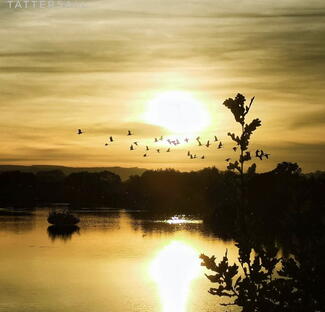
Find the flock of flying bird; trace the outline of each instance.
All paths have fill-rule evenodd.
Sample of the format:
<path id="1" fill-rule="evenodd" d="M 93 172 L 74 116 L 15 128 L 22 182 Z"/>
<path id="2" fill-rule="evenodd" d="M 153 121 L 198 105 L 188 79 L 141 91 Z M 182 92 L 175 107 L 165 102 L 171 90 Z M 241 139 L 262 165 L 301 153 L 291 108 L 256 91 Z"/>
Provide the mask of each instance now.
<path id="1" fill-rule="evenodd" d="M 264 156 L 267 160 L 271 154 L 267 153 L 266 153 L 262 150 L 256 150 L 255 155 L 255 156 L 261 160 L 263 160 Z M 200 146 L 206 146 L 208 149 L 212 144 L 209 139 L 204 145 L 201 141 L 201 139 L 199 136 L 195 139 L 197 142 L 199 147 Z M 191 159 L 198 159 L 196 158 L 205 159 L 205 155 L 199 156 L 188 151 L 187 156 Z M 176 146 L 180 144 L 182 143 L 177 139 L 173 140 L 169 139 L 165 140 L 171 145 Z M 129 149 L 131 151 L 135 150 L 139 145 L 138 141 L 133 141 L 130 146 Z M 217 136 L 214 136 L 214 142 L 220 142 L 218 143 L 217 144 L 217 149 L 221 149 L 224 146 L 222 142 L 218 140 Z M 161 142 L 165 139 L 162 135 L 158 138 L 154 138 L 154 142 L 156 143 Z M 145 148 L 145 152 L 142 157 L 148 157 L 148 151 L 151 149 L 146 144 Z M 82 129 L 78 129 L 76 134 L 80 135 L 85 133 Z M 130 129 L 127 132 L 127 136 L 132 136 L 133 134 Z M 114 140 L 113 136 L 109 136 L 109 142 L 114 142 Z M 161 148 L 155 148 L 156 152 L 159 153 L 161 152 Z M 188 143 L 190 138 L 186 138 L 185 137 L 184 142 Z M 171 147 L 167 148 L 166 152 L 171 152 Z M 231 159 L 232 158 L 228 158 L 224 160 L 228 163 Z M 236 146 L 232 148 L 236 152 L 238 147 Z M 110 145 L 106 141 L 105 146 L 106 146 Z"/>

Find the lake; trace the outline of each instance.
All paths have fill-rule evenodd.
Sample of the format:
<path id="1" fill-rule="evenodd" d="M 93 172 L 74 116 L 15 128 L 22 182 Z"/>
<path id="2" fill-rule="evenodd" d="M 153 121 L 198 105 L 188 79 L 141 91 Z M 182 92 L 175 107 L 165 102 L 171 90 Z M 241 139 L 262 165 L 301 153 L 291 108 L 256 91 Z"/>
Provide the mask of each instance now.
<path id="1" fill-rule="evenodd" d="M 105 209 L 79 211 L 75 214 L 81 218 L 79 228 L 72 233 L 58 233 L 52 230 L 47 222 L 48 208 L 34 210 L 32 216 L 0 216 L 0 311 L 11 312 L 58 312 L 62 311 L 87 312 L 203 312 L 232 311 L 219 305 L 220 299 L 209 294 L 208 290 L 212 285 L 204 275 L 208 271 L 200 266 L 199 254 L 203 253 L 221 258 L 227 249 L 231 262 L 237 257 L 237 250 L 231 241 L 225 242 L 207 233 L 201 221 L 178 218 L 162 221 L 141 219 L 140 213 Z"/>

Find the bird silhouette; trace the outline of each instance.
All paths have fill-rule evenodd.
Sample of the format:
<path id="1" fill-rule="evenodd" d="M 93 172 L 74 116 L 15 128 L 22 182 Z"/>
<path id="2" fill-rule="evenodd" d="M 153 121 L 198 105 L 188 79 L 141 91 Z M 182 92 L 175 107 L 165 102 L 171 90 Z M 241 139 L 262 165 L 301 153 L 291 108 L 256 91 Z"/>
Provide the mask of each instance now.
<path id="1" fill-rule="evenodd" d="M 167 152 L 170 152 L 170 148 L 169 149 L 168 147 Z"/>
<path id="2" fill-rule="evenodd" d="M 146 145 L 146 150 L 149 151 L 149 147 L 147 146 Z"/>
<path id="3" fill-rule="evenodd" d="M 198 141 L 198 146 L 202 146 L 202 144 L 200 140 L 196 140 Z"/>
<path id="4" fill-rule="evenodd" d="M 233 150 L 236 152 L 237 151 L 237 147 L 233 147 Z"/>
<path id="5" fill-rule="evenodd" d="M 187 153 L 187 156 L 190 156 L 191 154 L 189 150 Z"/>
<path id="6" fill-rule="evenodd" d="M 113 142 L 113 137 L 111 135 L 109 139 L 110 139 L 110 142 Z"/>
<path id="7" fill-rule="evenodd" d="M 200 136 L 199 135 L 196 139 L 197 141 L 200 140 Z"/>
<path id="8" fill-rule="evenodd" d="M 143 157 L 147 157 L 147 156 L 146 152 L 143 156 Z"/>
<path id="9" fill-rule="evenodd" d="M 205 159 L 205 158 L 204 154 L 201 158 L 201 159 Z"/>
<path id="10" fill-rule="evenodd" d="M 196 153 L 193 157 L 193 158 L 197 158 Z"/>
<path id="11" fill-rule="evenodd" d="M 164 140 L 163 139 L 163 136 L 160 136 L 160 141 Z"/>
<path id="12" fill-rule="evenodd" d="M 170 144 L 172 144 L 172 141 L 169 139 L 166 141 Z"/>
<path id="13" fill-rule="evenodd" d="M 128 136 L 132 135 L 131 131 L 129 129 L 128 132 L 127 136 L 128 134 Z"/>
<path id="14" fill-rule="evenodd" d="M 218 149 L 221 149 L 223 146 L 222 142 L 220 142 L 218 146 Z"/>
<path id="15" fill-rule="evenodd" d="M 225 161 L 228 162 L 232 159 L 230 158 L 226 158 Z"/>
<path id="16" fill-rule="evenodd" d="M 138 146 L 138 142 L 136 141 L 132 143 L 135 145 Z"/>
<path id="17" fill-rule="evenodd" d="M 255 152 L 255 156 L 261 160 L 263 159 L 264 152 L 262 150 L 260 151 L 261 150 L 256 150 Z"/>
<path id="18" fill-rule="evenodd" d="M 214 136 L 214 141 L 217 142 L 218 140 L 217 136 Z"/>
<path id="19" fill-rule="evenodd" d="M 190 157 L 192 160 L 194 158 L 192 154 L 191 153 Z"/>
<path id="20" fill-rule="evenodd" d="M 176 138 L 176 143 L 177 145 L 180 144 L 180 141 L 177 139 Z"/>
<path id="21" fill-rule="evenodd" d="M 206 147 L 209 147 L 210 145 L 210 141 L 208 140 L 206 144 Z"/>
<path id="22" fill-rule="evenodd" d="M 262 160 L 264 156 L 266 159 L 269 159 L 270 154 L 268 153 L 266 153 L 262 150 L 260 150 L 260 152 L 258 156 L 256 157 L 258 157 Z"/>
<path id="23" fill-rule="evenodd" d="M 79 135 L 85 133 L 80 129 L 78 129 L 77 134 Z"/>
<path id="24" fill-rule="evenodd" d="M 183 140 L 187 143 L 190 141 L 188 140 L 190 139 L 186 138 Z"/>
<path id="25" fill-rule="evenodd" d="M 134 150 L 134 148 L 132 144 L 130 147 L 130 150 Z"/>
<path id="26" fill-rule="evenodd" d="M 157 149 L 157 152 L 160 153 L 160 149 Z"/>
<path id="27" fill-rule="evenodd" d="M 154 142 L 158 142 L 158 139 L 156 138 L 155 137 Z"/>
<path id="28" fill-rule="evenodd" d="M 105 146 L 108 146 L 108 143 L 105 143 Z"/>

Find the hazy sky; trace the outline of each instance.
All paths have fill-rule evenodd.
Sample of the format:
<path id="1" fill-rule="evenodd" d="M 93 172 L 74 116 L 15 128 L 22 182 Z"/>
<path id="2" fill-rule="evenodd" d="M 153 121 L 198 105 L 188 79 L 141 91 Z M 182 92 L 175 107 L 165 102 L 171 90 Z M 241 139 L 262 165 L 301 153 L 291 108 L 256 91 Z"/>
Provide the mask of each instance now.
<path id="1" fill-rule="evenodd" d="M 260 117 L 263 125 L 253 138 L 253 148 L 260 147 L 271 154 L 271 160 L 260 163 L 260 170 L 270 169 L 281 161 L 297 161 L 305 171 L 325 168 L 325 138 L 324 133 L 325 104 L 325 1 L 284 0 L 280 1 L 191 0 L 136 0 L 102 1 L 90 0 L 83 3 L 85 8 L 12 8 L 3 0 L 0 5 L 0 118 L 0 164 L 52 164 L 74 166 L 138 166 L 150 168 L 171 167 L 188 170 L 214 165 L 224 170 L 226 156 L 235 157 L 227 134 L 228 130 L 236 129 L 231 114 L 222 104 L 224 99 L 235 96 L 237 92 L 256 98 L 250 118 Z M 225 142 L 225 149 L 203 148 L 183 144 L 169 153 L 165 152 L 167 145 L 159 146 L 165 151 L 159 154 L 150 151 L 148 158 L 143 157 L 143 147 L 131 152 L 129 146 L 132 140 L 126 136 L 126 130 L 133 129 L 136 140 L 154 148 L 153 137 L 174 134 L 169 130 L 148 122 L 144 117 L 151 99 L 171 90 L 187 92 L 211 115 L 211 123 L 200 135 L 206 140 L 216 135 Z M 186 157 L 187 150 L 206 156 L 205 160 L 191 160 Z M 110 134 L 117 140 L 109 147 L 103 146 Z M 86 133 L 80 136 L 76 135 L 77 128 L 83 128 Z"/>

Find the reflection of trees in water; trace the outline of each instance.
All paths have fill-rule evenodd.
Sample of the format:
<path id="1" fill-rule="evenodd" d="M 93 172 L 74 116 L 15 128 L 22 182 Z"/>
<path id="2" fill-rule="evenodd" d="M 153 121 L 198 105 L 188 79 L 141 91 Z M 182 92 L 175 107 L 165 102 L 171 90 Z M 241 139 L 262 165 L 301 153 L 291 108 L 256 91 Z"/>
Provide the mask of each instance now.
<path id="1" fill-rule="evenodd" d="M 132 224 L 131 225 L 134 231 L 141 231 L 146 234 L 154 234 L 171 233 L 183 230 L 196 232 L 201 232 L 202 230 L 202 224 L 187 223 L 179 224 L 170 224 L 166 222 L 161 221 L 149 220 L 139 220 L 132 222 Z"/>
<path id="2" fill-rule="evenodd" d="M 0 232 L 5 232 L 22 233 L 32 231 L 35 227 L 35 216 L 33 215 L 29 215 L 27 216 L 0 216 Z"/>
<path id="3" fill-rule="evenodd" d="M 325 245 L 324 227 L 319 227 L 316 231 L 311 229 L 311 231 L 302 235 L 296 234 L 291 237 L 290 254 L 285 257 L 275 243 L 263 243 L 253 234 L 242 233 L 241 237 L 236 240 L 239 251 L 238 263 L 230 264 L 227 253 L 222 259 L 217 259 L 213 256 L 209 257 L 202 255 L 203 265 L 213 273 L 207 276 L 214 285 L 210 290 L 210 294 L 230 299 L 223 305 L 236 305 L 242 308 L 242 311 L 253 311 L 257 312 L 272 311 L 287 312 L 325 311 L 325 267 L 323 263 L 323 252 Z"/>
<path id="4" fill-rule="evenodd" d="M 91 229 L 92 230 L 97 229 L 103 232 L 115 230 L 120 228 L 120 211 L 106 209 L 102 209 L 92 210 L 85 209 L 81 210 L 77 210 L 78 215 L 81 219 L 83 231 L 85 232 Z"/>
<path id="5" fill-rule="evenodd" d="M 48 235 L 51 239 L 53 241 L 57 240 L 55 239 L 60 239 L 64 241 L 70 240 L 71 239 L 73 234 L 76 233 L 80 234 L 79 233 L 80 228 L 79 227 L 75 225 L 71 226 L 58 226 L 52 225 L 47 228 Z"/>
<path id="6" fill-rule="evenodd" d="M 203 223 L 203 221 L 194 216 L 188 215 L 183 215 L 179 216 L 180 218 L 184 217 L 185 221 L 179 223 L 175 222 L 167 222 L 172 220 L 173 214 L 160 213 L 149 211 L 127 211 L 128 214 L 132 221 L 131 226 L 134 231 L 140 231 L 147 235 L 148 234 L 155 234 L 172 233 L 180 231 L 199 232 L 205 236 L 210 237 L 215 237 L 222 240 L 226 241 L 230 241 L 234 238 L 229 233 L 229 231 L 215 231 L 215 229 L 208 224 Z M 186 221 L 190 221 L 187 224 Z"/>
<path id="7" fill-rule="evenodd" d="M 163 214 L 153 213 L 149 211 L 139 211 L 135 212 L 129 211 L 128 214 L 132 221 L 131 226 L 134 231 L 140 231 L 146 234 L 154 234 L 173 233 L 179 231 L 200 232 L 208 236 L 213 234 L 207 230 L 202 222 L 198 218 L 194 218 L 191 216 L 183 216 L 185 215 L 177 216 L 181 219 L 179 223 L 171 218 L 176 216 Z"/>

